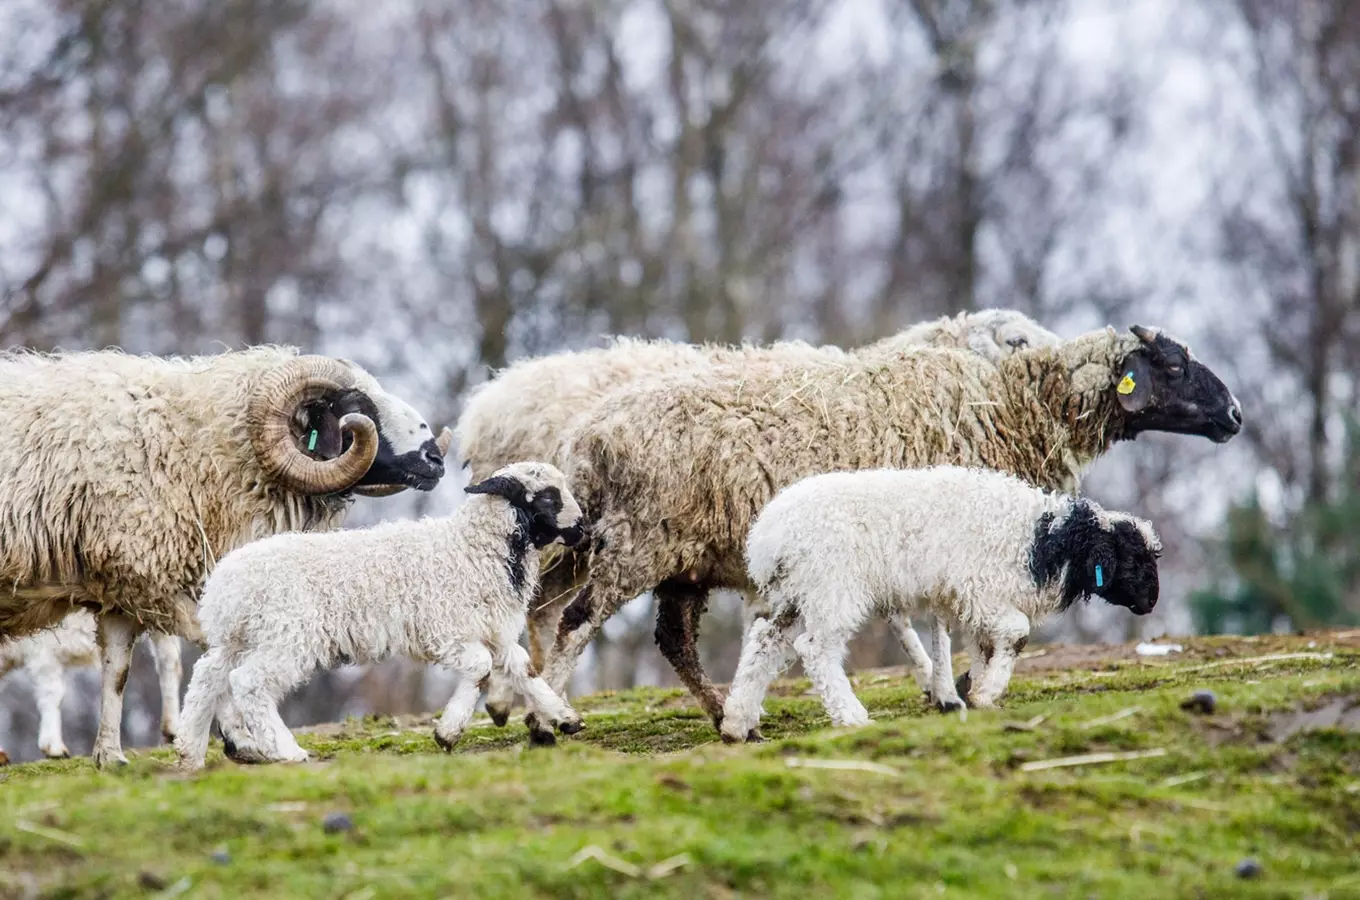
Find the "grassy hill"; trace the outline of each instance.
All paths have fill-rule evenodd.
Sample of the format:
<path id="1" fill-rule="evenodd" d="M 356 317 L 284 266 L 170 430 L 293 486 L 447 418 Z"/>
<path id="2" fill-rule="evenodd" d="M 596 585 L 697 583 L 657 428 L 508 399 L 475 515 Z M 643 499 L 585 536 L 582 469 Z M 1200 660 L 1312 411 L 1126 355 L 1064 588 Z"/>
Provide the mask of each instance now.
<path id="1" fill-rule="evenodd" d="M 172 770 L 169 750 L 130 754 L 133 764 L 118 773 L 96 773 L 87 760 L 35 763 L 0 770 L 0 897 L 530 897 L 1054 898 L 1360 897 L 1360 631 L 1284 638 L 1195 639 L 1170 657 L 1138 657 L 1131 647 L 1037 647 L 1022 660 L 1004 709 L 947 718 L 928 710 L 914 685 L 897 670 L 859 673 L 855 684 L 876 722 L 859 730 L 832 730 L 805 682 L 785 682 L 767 703 L 766 744 L 726 747 L 681 691 L 641 690 L 581 698 L 588 730 L 552 749 L 527 749 L 523 726 L 495 730 L 481 716 L 452 757 L 437 752 L 427 718 L 355 720 L 310 730 L 300 740 L 319 760 L 302 767 L 240 767 L 225 761 L 214 744 L 207 771 L 191 778 Z M 1180 705 L 1196 688 L 1213 690 L 1218 704 L 1212 715 L 1185 711 Z M 1060 767 L 1053 762 L 1092 754 L 1115 754 Z"/>

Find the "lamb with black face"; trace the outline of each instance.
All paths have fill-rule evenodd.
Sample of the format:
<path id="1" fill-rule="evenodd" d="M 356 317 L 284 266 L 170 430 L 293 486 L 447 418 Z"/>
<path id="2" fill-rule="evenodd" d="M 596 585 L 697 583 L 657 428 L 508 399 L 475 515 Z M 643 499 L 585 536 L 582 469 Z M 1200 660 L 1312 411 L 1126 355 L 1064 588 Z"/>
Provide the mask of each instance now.
<path id="1" fill-rule="evenodd" d="M 1059 609 L 1064 612 L 1075 603 L 1098 595 L 1110 604 L 1126 608 L 1137 615 L 1146 615 L 1155 608 L 1159 595 L 1158 559 L 1161 552 L 1160 542 L 1150 530 L 1129 516 L 1101 511 L 1088 500 L 1078 499 L 1061 519 L 1050 512 L 1036 522 L 1034 541 L 1030 556 L 1030 572 L 1036 587 L 1044 589 L 1061 580 Z"/>

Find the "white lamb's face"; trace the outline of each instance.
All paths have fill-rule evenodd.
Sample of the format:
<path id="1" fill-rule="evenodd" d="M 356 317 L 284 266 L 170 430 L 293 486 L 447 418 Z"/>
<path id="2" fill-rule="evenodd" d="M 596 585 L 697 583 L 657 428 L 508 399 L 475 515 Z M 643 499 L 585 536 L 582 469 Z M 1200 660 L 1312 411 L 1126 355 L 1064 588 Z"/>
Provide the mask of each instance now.
<path id="1" fill-rule="evenodd" d="M 585 538 L 585 527 L 581 508 L 567 486 L 565 476 L 556 468 L 546 463 L 524 462 L 504 467 L 483 481 L 465 488 L 470 494 L 494 494 L 505 498 L 527 518 L 530 539 L 538 548 L 557 542 L 573 548 Z"/>

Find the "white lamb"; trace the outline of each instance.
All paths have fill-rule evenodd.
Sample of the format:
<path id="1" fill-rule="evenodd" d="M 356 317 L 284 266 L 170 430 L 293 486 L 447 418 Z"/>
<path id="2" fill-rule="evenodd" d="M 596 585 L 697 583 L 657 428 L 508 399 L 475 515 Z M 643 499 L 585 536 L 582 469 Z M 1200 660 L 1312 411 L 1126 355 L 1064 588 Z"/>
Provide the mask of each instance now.
<path id="1" fill-rule="evenodd" d="M 835 726 L 863 725 L 870 717 L 854 693 L 842 665 L 847 643 L 870 616 L 933 612 L 937 619 L 930 694 L 941 710 L 962 709 L 952 676 L 948 624 L 955 621 L 968 636 L 973 665 L 970 706 L 992 707 L 1007 687 L 1017 655 L 1042 617 L 1095 595 L 1143 616 L 1157 604 L 1159 541 L 1149 522 L 1120 513 L 1107 512 L 1092 501 L 1044 491 L 994 470 L 943 466 L 912 470 L 867 470 L 812 476 L 783 490 L 763 509 L 748 536 L 749 575 L 774 612 L 771 618 L 757 620 L 748 636 L 724 710 L 721 731 L 725 740 L 760 739 L 756 730 L 767 685 L 798 655 Z"/>
<path id="2" fill-rule="evenodd" d="M 449 667 L 463 676 L 433 733 L 439 745 L 449 751 L 467 726 L 493 668 L 510 680 L 532 711 L 565 734 L 582 728 L 580 716 L 537 675 L 518 639 L 538 583 L 540 549 L 557 540 L 571 547 L 583 540 L 582 513 L 559 469 L 545 463 L 523 462 L 505 467 L 464 490 L 473 496 L 446 518 L 384 523 L 373 528 L 334 533 L 277 535 L 246 546 L 224 557 L 209 579 L 197 612 L 210 649 L 195 667 L 183 710 L 181 735 L 175 744 L 184 767 L 203 766 L 213 714 L 230 694 L 249 733 L 257 762 L 300 762 L 308 760 L 279 716 L 276 703 L 319 665 L 377 661 L 396 654 Z"/>

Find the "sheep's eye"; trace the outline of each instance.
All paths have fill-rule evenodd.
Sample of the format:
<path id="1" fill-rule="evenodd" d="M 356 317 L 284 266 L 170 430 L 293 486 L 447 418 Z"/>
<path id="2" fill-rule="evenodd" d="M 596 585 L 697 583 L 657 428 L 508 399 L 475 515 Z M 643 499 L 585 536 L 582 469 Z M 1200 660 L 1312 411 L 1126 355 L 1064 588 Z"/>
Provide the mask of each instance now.
<path id="1" fill-rule="evenodd" d="M 1015 348 L 1026 346 L 1028 342 L 1026 338 L 1022 337 L 1014 337 L 1006 341 L 1008 345 Z"/>

